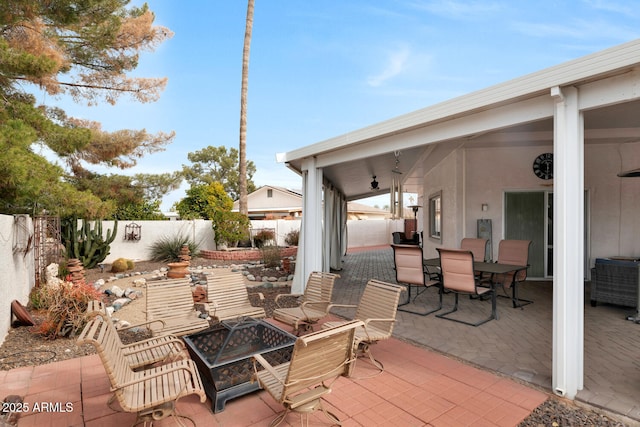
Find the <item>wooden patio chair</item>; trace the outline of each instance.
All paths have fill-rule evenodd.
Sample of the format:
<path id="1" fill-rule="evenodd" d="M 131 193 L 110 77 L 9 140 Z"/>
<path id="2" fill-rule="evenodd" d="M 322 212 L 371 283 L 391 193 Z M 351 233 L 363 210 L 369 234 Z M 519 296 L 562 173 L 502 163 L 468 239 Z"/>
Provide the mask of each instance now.
<path id="1" fill-rule="evenodd" d="M 303 294 L 281 294 L 276 297 L 275 302 L 277 307 L 273 313 L 273 318 L 277 320 L 292 326 L 294 333 L 299 334 L 313 330 L 313 325 L 329 314 L 335 280 L 340 277 L 338 274 L 323 272 L 312 272 L 309 277 Z M 295 307 L 284 307 L 285 298 L 291 297 L 299 297 L 299 305 Z"/>
<path id="2" fill-rule="evenodd" d="M 371 352 L 371 346 L 377 342 L 391 337 L 396 319 L 397 310 L 400 293 L 405 291 L 405 287 L 377 280 L 371 279 L 366 285 L 358 305 L 347 305 L 335 304 L 331 307 L 356 308 L 354 320 L 363 321 L 363 327 L 356 330 L 356 336 L 354 342 L 354 349 L 358 357 L 367 356 L 373 364 L 382 372 L 385 368 L 380 361 L 376 360 Z M 323 328 L 331 328 L 345 323 L 343 320 L 323 323 Z"/>
<path id="3" fill-rule="evenodd" d="M 528 266 L 529 248 L 531 244 L 531 240 L 501 240 L 499 244 L 498 253 L 498 258 L 497 262 L 501 264 L 507 264 Z M 513 308 L 525 306 L 534 302 L 532 300 L 522 299 L 518 297 L 518 292 L 517 285 L 521 282 L 525 281 L 527 277 L 527 269 L 523 269 L 516 273 L 500 274 L 495 275 L 491 279 L 495 284 L 499 284 L 502 288 L 506 296 L 512 299 Z M 511 288 L 511 295 L 509 297 L 507 289 Z"/>
<path id="4" fill-rule="evenodd" d="M 172 334 L 178 336 L 194 333 L 209 328 L 209 320 L 200 317 L 200 312 L 195 310 L 189 279 L 173 279 L 148 282 L 146 294 L 146 317 L 152 336 Z"/>
<path id="5" fill-rule="evenodd" d="M 184 359 L 139 371 L 133 371 L 129 365 L 127 359 L 118 342 L 117 334 L 108 321 L 101 316 L 94 316 L 87 324 L 78 338 L 78 344 L 90 343 L 96 348 L 109 379 L 113 394 L 107 403 L 110 408 L 119 411 L 111 406 L 116 400 L 123 411 L 137 413 L 137 417 L 133 426 L 143 423 L 157 421 L 171 416 L 190 419 L 176 413 L 174 404 L 182 397 L 194 394 L 198 396 L 203 404 L 206 400 L 206 395 L 196 366 L 191 359 Z"/>
<path id="6" fill-rule="evenodd" d="M 341 376 L 348 376 L 349 366 L 354 360 L 353 344 L 356 328 L 361 328 L 363 322 L 353 321 L 342 324 L 336 327 L 315 332 L 298 338 L 295 342 L 290 361 L 273 367 L 262 355 L 254 355 L 254 377 L 258 382 L 261 388 L 265 389 L 274 399 L 284 406 L 285 410 L 278 415 L 269 425 L 276 426 L 284 421 L 289 412 L 293 411 L 300 414 L 302 425 L 307 425 L 303 417 L 317 410 L 321 410 L 331 422 L 340 425 L 340 420 L 333 414 L 325 409 L 322 403 L 322 396 L 331 392 L 332 383 Z"/>
<path id="7" fill-rule="evenodd" d="M 260 318 L 267 317 L 264 308 L 253 306 L 250 301 L 243 275 L 240 273 L 233 272 L 221 274 L 213 274 L 207 276 L 207 295 L 209 306 L 209 314 L 219 321 L 243 318 L 243 317 Z M 263 293 L 258 293 L 260 300 L 264 300 Z"/>
<path id="8" fill-rule="evenodd" d="M 105 306 L 101 301 L 94 300 L 89 302 L 87 310 L 87 317 L 91 318 L 97 315 L 102 317 L 115 334 L 116 342 L 120 347 L 125 357 L 130 368 L 136 370 L 155 364 L 160 364 L 174 361 L 176 360 L 189 358 L 188 352 L 184 343 L 180 338 L 172 335 L 165 335 L 137 341 L 129 344 L 123 344 L 111 317 L 108 313 Z M 125 327 L 120 329 L 122 331 L 146 325 L 146 321 L 145 323 Z"/>
<path id="9" fill-rule="evenodd" d="M 450 310 L 435 316 L 441 318 L 474 326 L 478 326 L 488 321 L 496 318 L 496 295 L 493 287 L 486 287 L 480 286 L 480 281 L 475 274 L 473 266 L 474 259 L 471 251 L 437 248 L 440 256 L 440 264 L 442 272 L 442 282 L 444 289 L 453 292 L 455 296 L 454 307 Z M 458 310 L 458 306 L 459 294 L 466 294 L 480 297 L 484 295 L 491 296 L 492 308 L 491 314 L 488 318 L 475 322 L 470 322 L 450 317 L 448 315 Z M 482 303 L 481 298 L 477 302 Z"/>
<path id="10" fill-rule="evenodd" d="M 441 284 L 439 278 L 435 279 L 431 279 L 429 273 L 424 266 L 423 261 L 423 252 L 422 247 L 415 245 L 391 245 L 394 253 L 394 267 L 396 274 L 396 282 L 405 285 L 408 290 L 407 300 L 399 305 L 397 310 L 401 311 L 425 316 L 441 309 L 442 307 L 442 293 Z M 401 307 L 414 302 L 419 295 L 431 287 L 437 287 L 439 296 L 439 303 L 436 308 L 421 310 L 413 310 Z M 411 294 L 412 288 L 416 288 L 416 293 L 412 301 Z"/>

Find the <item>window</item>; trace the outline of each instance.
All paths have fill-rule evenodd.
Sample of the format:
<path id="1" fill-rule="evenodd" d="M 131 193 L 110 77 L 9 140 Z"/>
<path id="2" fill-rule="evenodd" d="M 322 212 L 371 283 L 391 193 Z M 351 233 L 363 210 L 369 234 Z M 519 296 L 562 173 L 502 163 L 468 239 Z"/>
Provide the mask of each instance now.
<path id="1" fill-rule="evenodd" d="M 442 196 L 441 192 L 439 192 L 434 194 L 429 197 L 429 237 L 438 241 L 442 242 Z"/>
<path id="2" fill-rule="evenodd" d="M 267 198 L 272 198 L 273 196 L 273 190 L 271 189 L 267 189 Z"/>

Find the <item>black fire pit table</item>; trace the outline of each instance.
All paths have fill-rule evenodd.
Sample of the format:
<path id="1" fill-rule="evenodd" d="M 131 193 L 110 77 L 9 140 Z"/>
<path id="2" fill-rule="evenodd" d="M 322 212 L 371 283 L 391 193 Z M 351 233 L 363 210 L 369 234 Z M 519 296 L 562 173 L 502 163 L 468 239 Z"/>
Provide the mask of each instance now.
<path id="1" fill-rule="evenodd" d="M 293 346 L 296 340 L 295 336 L 265 321 L 248 318 L 232 322 L 226 321 L 208 330 L 185 336 L 184 340 L 191 357 L 196 364 L 200 373 L 206 393 L 212 400 L 212 410 L 216 413 L 223 411 L 227 400 L 255 391 L 259 389 L 258 382 L 250 383 L 253 372 L 253 363 L 251 359 L 253 355 L 260 354 L 273 365 L 279 364 L 290 361 Z"/>

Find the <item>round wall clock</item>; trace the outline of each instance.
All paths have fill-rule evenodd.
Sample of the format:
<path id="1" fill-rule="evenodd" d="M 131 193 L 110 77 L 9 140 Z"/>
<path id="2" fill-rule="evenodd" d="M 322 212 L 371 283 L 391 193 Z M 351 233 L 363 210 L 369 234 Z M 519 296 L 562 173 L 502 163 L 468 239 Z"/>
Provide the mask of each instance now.
<path id="1" fill-rule="evenodd" d="M 544 153 L 535 158 L 533 165 L 533 171 L 536 176 L 542 179 L 548 180 L 553 178 L 553 153 Z"/>

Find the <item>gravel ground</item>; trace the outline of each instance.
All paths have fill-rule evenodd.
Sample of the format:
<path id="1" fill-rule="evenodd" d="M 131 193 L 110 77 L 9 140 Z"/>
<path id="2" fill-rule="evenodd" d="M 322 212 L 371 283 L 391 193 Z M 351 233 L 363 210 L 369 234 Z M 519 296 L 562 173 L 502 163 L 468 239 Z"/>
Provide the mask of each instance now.
<path id="1" fill-rule="evenodd" d="M 78 346 L 73 338 L 60 338 L 53 340 L 48 340 L 32 332 L 30 327 L 22 327 L 11 328 L 0 349 L 0 370 L 7 370 L 24 366 L 34 366 L 88 355 L 96 353 L 92 345 Z M 572 402 L 551 397 L 547 401 L 534 410 L 532 414 L 520 423 L 519 427 L 591 426 L 598 427 L 626 427 L 626 424 L 598 412 L 579 406 Z M 265 296 L 264 305 L 268 317 L 273 309 L 273 300 L 277 294 L 289 292 L 290 287 L 258 288 L 249 287 L 250 297 L 254 305 L 259 305 L 259 299 L 254 294 L 261 291 Z M 106 279 L 111 276 L 108 265 L 104 273 L 97 269 L 86 271 L 85 275 L 87 282 L 92 282 L 100 278 Z M 142 262 L 137 264 L 135 271 L 142 272 L 150 272 L 166 265 L 165 263 Z M 122 336 L 123 342 L 130 342 L 145 337 L 144 333 L 129 333 Z M 211 261 L 194 258 L 191 262 L 193 266 L 204 265 L 213 265 Z M 43 320 L 43 314 L 29 310 L 37 325 Z"/>

